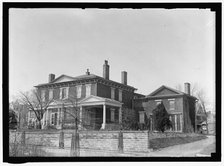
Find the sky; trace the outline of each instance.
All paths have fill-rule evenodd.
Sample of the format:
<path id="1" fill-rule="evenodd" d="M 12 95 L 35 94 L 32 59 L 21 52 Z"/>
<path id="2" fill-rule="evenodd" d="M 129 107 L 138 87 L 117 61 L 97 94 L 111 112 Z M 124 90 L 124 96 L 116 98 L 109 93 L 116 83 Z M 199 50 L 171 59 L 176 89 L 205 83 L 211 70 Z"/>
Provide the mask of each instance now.
<path id="1" fill-rule="evenodd" d="M 11 96 L 17 95 L 21 91 L 27 91 L 31 89 L 36 85 L 48 82 L 48 74 L 53 73 L 57 77 L 63 74 L 71 76 L 77 76 L 85 74 L 87 67 L 90 71 L 90 73 L 102 76 L 104 60 L 108 60 L 110 67 L 110 79 L 121 83 L 121 71 L 127 71 L 128 75 L 128 85 L 133 86 L 139 90 L 135 92 L 147 95 L 163 85 L 174 88 L 178 85 L 184 86 L 184 82 L 188 82 L 192 85 L 196 84 L 205 91 L 209 102 L 214 104 L 215 98 L 215 14 L 209 10 L 205 9 L 96 9 L 10 9 L 9 17 L 9 91 Z"/>

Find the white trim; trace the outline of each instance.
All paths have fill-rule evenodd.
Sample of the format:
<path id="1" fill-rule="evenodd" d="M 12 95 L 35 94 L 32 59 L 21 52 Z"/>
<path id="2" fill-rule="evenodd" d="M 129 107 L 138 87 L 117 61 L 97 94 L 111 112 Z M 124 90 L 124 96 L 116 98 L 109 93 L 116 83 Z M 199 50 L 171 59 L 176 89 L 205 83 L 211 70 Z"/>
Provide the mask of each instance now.
<path id="1" fill-rule="evenodd" d="M 171 98 L 173 99 L 168 99 L 168 101 L 173 101 L 174 100 L 175 102 L 175 98 Z"/>
<path id="2" fill-rule="evenodd" d="M 157 99 L 159 100 L 153 100 L 156 102 L 162 102 L 162 99 Z"/>

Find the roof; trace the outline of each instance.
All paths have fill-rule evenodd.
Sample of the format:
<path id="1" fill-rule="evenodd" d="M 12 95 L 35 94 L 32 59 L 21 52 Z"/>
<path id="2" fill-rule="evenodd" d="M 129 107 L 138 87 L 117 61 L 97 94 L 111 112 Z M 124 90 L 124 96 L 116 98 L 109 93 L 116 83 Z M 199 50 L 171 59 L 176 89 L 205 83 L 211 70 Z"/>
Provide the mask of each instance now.
<path id="1" fill-rule="evenodd" d="M 135 89 L 133 90 L 137 90 L 137 89 L 131 86 L 122 84 L 123 83 L 115 82 L 117 81 L 108 80 L 102 77 L 98 76 L 94 74 L 91 74 L 87 75 L 88 74 L 77 76 L 78 77 L 73 77 L 66 75 L 62 74 L 62 75 L 53 80 L 52 82 L 48 83 L 39 84 L 36 86 L 34 87 L 39 87 L 49 85 L 53 85 L 59 83 L 72 82 L 86 80 L 90 79 L 94 79 L 94 78 L 106 81 L 117 84 L 130 88 Z"/>
<path id="2" fill-rule="evenodd" d="M 183 92 L 169 87 L 164 85 L 163 85 L 157 89 L 145 97 L 148 98 L 154 97 L 165 96 L 163 97 L 168 96 L 166 97 L 171 96 L 180 96 L 185 95 L 189 97 L 191 97 L 195 99 L 197 99 L 196 97 L 189 95 Z M 163 90 L 164 89 L 166 89 L 172 92 L 173 92 L 173 94 L 159 95 L 156 96 L 156 94 L 157 94 Z"/>

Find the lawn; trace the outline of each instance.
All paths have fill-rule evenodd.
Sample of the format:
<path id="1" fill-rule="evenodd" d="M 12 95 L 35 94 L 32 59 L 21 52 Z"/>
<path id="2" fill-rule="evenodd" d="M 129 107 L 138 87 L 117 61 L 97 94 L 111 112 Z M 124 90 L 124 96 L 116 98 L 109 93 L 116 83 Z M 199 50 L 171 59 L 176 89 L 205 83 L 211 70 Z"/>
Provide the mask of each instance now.
<path id="1" fill-rule="evenodd" d="M 202 135 L 201 136 L 197 136 L 191 137 L 193 136 L 181 137 L 172 137 L 162 138 L 158 138 L 150 140 L 150 149 L 154 149 L 154 150 L 167 147 L 176 145 L 188 143 L 200 140 L 207 138 L 206 136 Z"/>

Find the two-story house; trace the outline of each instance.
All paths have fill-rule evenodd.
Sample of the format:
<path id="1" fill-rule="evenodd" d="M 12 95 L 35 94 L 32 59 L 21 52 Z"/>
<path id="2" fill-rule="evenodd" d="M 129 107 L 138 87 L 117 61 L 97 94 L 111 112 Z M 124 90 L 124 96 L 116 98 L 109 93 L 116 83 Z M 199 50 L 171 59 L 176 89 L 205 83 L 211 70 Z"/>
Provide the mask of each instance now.
<path id="1" fill-rule="evenodd" d="M 197 99 L 193 96 L 190 95 L 190 85 L 189 83 L 185 83 L 185 93 L 168 87 L 166 86 L 162 86 L 144 98 L 140 99 L 135 99 L 134 102 L 134 109 L 139 111 L 139 122 L 144 124 L 145 122 L 145 116 L 147 116 L 150 120 L 150 130 L 153 131 L 155 130 L 153 124 L 152 114 L 154 109 L 156 108 L 158 104 L 163 103 L 170 117 L 170 119 L 172 123 L 172 128 L 171 130 L 175 132 L 191 132 L 195 131 L 195 126 L 196 128 L 195 121 L 196 116 L 195 113 L 195 107 Z"/>
<path id="2" fill-rule="evenodd" d="M 63 75 L 56 78 L 54 74 L 50 74 L 48 83 L 40 84 L 35 86 L 40 94 L 42 101 L 52 101 L 49 106 L 47 110 L 43 115 L 42 126 L 53 126 L 56 128 L 60 128 L 64 125 L 74 127 L 75 117 L 77 115 L 79 122 L 79 127 L 86 129 L 106 129 L 109 124 L 118 125 L 122 120 L 122 109 L 127 108 L 132 110 L 133 104 L 133 98 L 138 98 L 143 96 L 143 95 L 135 93 L 136 88 L 132 87 L 127 84 L 127 72 L 122 70 L 121 75 L 121 83 L 113 81 L 109 79 L 109 68 L 108 61 L 105 60 L 103 67 L 103 77 L 98 76 L 90 73 L 88 69 L 85 75 L 74 77 Z"/>

